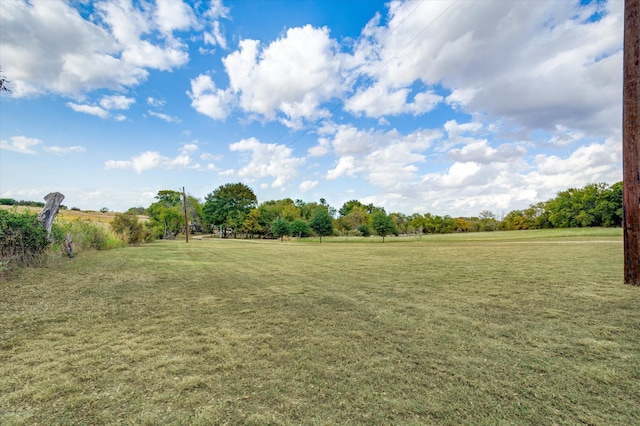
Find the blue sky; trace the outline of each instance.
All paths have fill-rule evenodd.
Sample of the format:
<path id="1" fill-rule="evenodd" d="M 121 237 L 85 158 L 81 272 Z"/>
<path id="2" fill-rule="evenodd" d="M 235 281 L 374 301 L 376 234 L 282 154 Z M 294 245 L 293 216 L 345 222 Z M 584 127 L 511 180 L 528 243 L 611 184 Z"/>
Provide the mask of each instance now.
<path id="1" fill-rule="evenodd" d="M 0 65 L 13 93 L 0 95 L 0 197 L 40 200 L 51 191 L 63 192 L 68 207 L 122 211 L 135 206 L 148 206 L 160 189 L 182 189 L 201 199 L 224 183 L 243 182 L 255 190 L 259 202 L 284 198 L 318 201 L 322 197 L 337 209 L 350 198 L 381 206 L 392 212 L 471 216 L 488 209 L 499 215 L 553 197 L 558 191 L 595 182 L 613 183 L 621 180 L 622 66 L 623 1 L 524 1 L 422 0 L 404 1 L 346 0 L 130 1 L 99 1 L 7 0 L 0 2 Z"/>

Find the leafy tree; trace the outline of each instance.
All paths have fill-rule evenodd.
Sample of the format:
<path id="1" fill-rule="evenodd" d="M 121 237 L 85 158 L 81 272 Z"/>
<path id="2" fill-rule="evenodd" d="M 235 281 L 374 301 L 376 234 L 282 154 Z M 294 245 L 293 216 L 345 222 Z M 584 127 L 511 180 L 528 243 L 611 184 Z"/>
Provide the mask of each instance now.
<path id="1" fill-rule="evenodd" d="M 174 238 L 184 230 L 184 215 L 181 200 L 181 192 L 169 190 L 161 190 L 155 198 L 157 201 L 150 205 L 146 211 L 150 219 L 150 226 L 153 231 L 154 237 L 166 239 Z"/>
<path id="2" fill-rule="evenodd" d="M 189 228 L 191 233 L 204 231 L 203 207 L 199 199 L 191 195 L 187 194 L 187 199 L 186 203 L 188 220 L 189 220 Z"/>
<path id="3" fill-rule="evenodd" d="M 109 212 L 109 209 L 106 207 L 104 207 L 99 210 L 101 213 L 105 213 Z"/>
<path id="4" fill-rule="evenodd" d="M 292 235 L 300 237 L 304 236 L 309 234 L 310 230 L 310 227 L 308 222 L 302 219 L 295 219 L 290 225 L 290 230 Z"/>
<path id="5" fill-rule="evenodd" d="M 322 241 L 322 237 L 325 236 L 331 235 L 333 231 L 333 221 L 330 215 L 326 209 L 317 209 L 309 225 L 314 232 L 320 236 L 320 244 Z"/>
<path id="6" fill-rule="evenodd" d="M 246 217 L 242 225 L 242 231 L 253 237 L 253 235 L 261 233 L 264 230 L 259 221 L 260 214 L 258 209 L 251 209 L 249 213 Z"/>
<path id="7" fill-rule="evenodd" d="M 528 229 L 529 225 L 528 221 L 525 217 L 525 213 L 521 210 L 513 210 L 506 215 L 503 219 L 500 225 L 502 229 L 507 230 L 519 230 Z"/>
<path id="8" fill-rule="evenodd" d="M 146 215 L 147 213 L 145 208 L 141 206 L 137 206 L 139 207 L 132 207 L 127 210 L 127 213 L 132 213 L 138 215 Z"/>
<path id="9" fill-rule="evenodd" d="M 454 231 L 457 232 L 469 232 L 473 229 L 473 224 L 468 220 L 464 218 L 456 218 L 455 220 L 455 224 Z"/>
<path id="10" fill-rule="evenodd" d="M 257 198 L 252 189 L 242 183 L 236 183 L 232 184 L 228 183 L 219 187 L 211 193 L 206 196 L 203 212 L 204 218 L 208 224 L 222 226 L 223 232 L 222 238 L 227 237 L 229 230 L 235 235 L 238 229 L 240 229 L 251 209 L 257 207 Z"/>
<path id="11" fill-rule="evenodd" d="M 601 220 L 601 225 L 606 227 L 621 226 L 623 217 L 623 182 L 617 182 L 607 189 L 603 190 L 596 201 L 596 209 Z"/>
<path id="12" fill-rule="evenodd" d="M 415 213 L 410 217 L 408 222 L 409 228 L 410 231 L 415 234 L 422 234 L 424 231 L 424 218 L 421 214 Z"/>
<path id="13" fill-rule="evenodd" d="M 394 223 L 397 229 L 395 234 L 399 233 L 406 234 L 408 230 L 409 226 L 408 222 L 409 220 L 407 216 L 405 214 L 401 213 L 392 213 L 390 216 Z"/>
<path id="14" fill-rule="evenodd" d="M 355 208 L 360 208 L 365 211 L 366 206 L 361 203 L 360 201 L 356 200 L 351 200 L 346 202 L 345 202 L 338 212 L 339 212 L 340 216 L 346 216 Z"/>
<path id="15" fill-rule="evenodd" d="M 384 239 L 387 235 L 398 232 L 392 218 L 383 211 L 376 211 L 372 216 L 372 221 L 371 225 L 373 229 L 376 234 L 382 237 L 382 241 L 384 244 Z"/>
<path id="16" fill-rule="evenodd" d="M 480 212 L 477 225 L 478 230 L 482 232 L 492 231 L 496 230 L 498 226 L 498 222 L 494 213 L 488 210 L 484 210 Z"/>
<path id="17" fill-rule="evenodd" d="M 274 236 L 281 239 L 281 243 L 285 235 L 290 235 L 290 229 L 289 224 L 284 218 L 280 217 L 275 219 L 271 225 L 271 230 Z"/>

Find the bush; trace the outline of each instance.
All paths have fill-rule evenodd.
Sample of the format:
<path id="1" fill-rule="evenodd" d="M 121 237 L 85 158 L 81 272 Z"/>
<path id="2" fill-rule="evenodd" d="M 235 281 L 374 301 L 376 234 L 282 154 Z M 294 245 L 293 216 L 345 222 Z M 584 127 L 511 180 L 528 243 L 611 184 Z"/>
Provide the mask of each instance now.
<path id="1" fill-rule="evenodd" d="M 361 234 L 361 235 L 365 237 L 369 237 L 371 234 L 369 227 L 365 224 L 363 224 L 359 226 L 358 230 Z"/>
<path id="2" fill-rule="evenodd" d="M 48 246 L 49 242 L 46 230 L 38 220 L 37 215 L 29 212 L 18 213 L 16 210 L 0 210 L 0 261 L 4 265 L 32 265 L 37 263 Z"/>
<path id="3" fill-rule="evenodd" d="M 74 245 L 75 251 L 92 249 L 101 250 L 121 247 L 125 246 L 120 239 L 109 229 L 104 224 L 90 221 L 77 219 L 71 222 L 64 223 L 59 225 L 60 230 L 55 232 L 61 235 L 70 234 Z"/>
<path id="4" fill-rule="evenodd" d="M 137 215 L 131 212 L 124 213 L 117 213 L 110 224 L 112 229 L 121 239 L 126 244 L 136 244 L 141 242 L 146 239 L 144 227 L 142 225 L 138 220 Z"/>

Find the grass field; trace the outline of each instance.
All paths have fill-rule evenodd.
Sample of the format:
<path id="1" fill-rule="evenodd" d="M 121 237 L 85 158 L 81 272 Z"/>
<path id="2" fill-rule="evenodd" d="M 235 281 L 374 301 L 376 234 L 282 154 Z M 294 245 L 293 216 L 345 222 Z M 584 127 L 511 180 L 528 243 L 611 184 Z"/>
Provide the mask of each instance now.
<path id="1" fill-rule="evenodd" d="M 324 243 L 203 239 L 190 241 L 164 241 L 118 250 L 89 252 L 43 269 L 25 269 L 0 283 L 0 424 L 92 424 L 257 425 L 404 424 L 603 424 L 640 424 L 640 289 L 623 285 L 622 238 L 619 230 L 528 231 L 389 239 L 383 244 L 343 239 L 322 239 Z"/>
<path id="2" fill-rule="evenodd" d="M 101 223 L 109 223 L 114 219 L 117 212 L 107 212 L 103 213 L 98 211 L 61 210 L 60 210 L 56 219 L 58 221 L 63 221 L 67 222 L 75 220 L 83 220 Z M 1 205 L 0 209 L 10 210 L 14 208 L 19 212 L 28 211 L 37 214 L 43 209 L 40 207 L 18 206 L 9 206 Z M 138 215 L 139 220 L 144 222 L 148 220 L 148 216 L 142 215 Z"/>

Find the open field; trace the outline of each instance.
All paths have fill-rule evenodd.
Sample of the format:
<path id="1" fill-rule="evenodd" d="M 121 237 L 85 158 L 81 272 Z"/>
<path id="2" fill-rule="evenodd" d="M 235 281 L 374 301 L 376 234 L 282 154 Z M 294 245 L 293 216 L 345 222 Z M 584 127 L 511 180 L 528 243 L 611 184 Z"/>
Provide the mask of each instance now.
<path id="1" fill-rule="evenodd" d="M 56 221 L 61 221 L 84 220 L 102 223 L 109 223 L 114 219 L 117 212 L 107 212 L 103 213 L 98 211 L 89 211 L 67 210 L 59 210 Z M 39 213 L 42 209 L 41 207 L 15 206 L 18 212 L 28 211 L 35 214 Z M 148 216 L 142 215 L 138 215 L 139 220 L 143 222 L 148 220 Z M 0 208 L 8 210 L 14 208 L 13 206 L 6 206 L 2 205 Z"/>
<path id="2" fill-rule="evenodd" d="M 389 424 L 640 424 L 640 289 L 623 285 L 621 230 L 568 230 L 473 234 L 390 239 L 382 245 L 352 241 L 348 244 L 296 242 L 203 239 L 190 241 L 165 241 L 123 249 L 87 253 L 44 269 L 25 269 L 0 283 L 0 424 L 204 424 Z"/>

